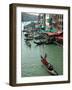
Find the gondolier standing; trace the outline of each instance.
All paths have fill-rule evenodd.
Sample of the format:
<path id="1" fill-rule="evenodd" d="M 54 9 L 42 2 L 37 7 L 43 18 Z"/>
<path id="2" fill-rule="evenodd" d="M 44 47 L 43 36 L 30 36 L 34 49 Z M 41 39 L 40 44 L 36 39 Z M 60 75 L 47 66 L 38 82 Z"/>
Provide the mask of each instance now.
<path id="1" fill-rule="evenodd" d="M 46 53 L 44 59 L 41 55 L 41 57 L 43 64 L 45 64 L 49 70 L 53 70 L 53 66 L 49 63 L 48 62 L 46 58 L 47 56 Z"/>
<path id="2" fill-rule="evenodd" d="M 44 64 L 47 65 L 48 65 L 48 63 L 46 59 L 47 56 L 46 53 L 44 59 L 41 55 L 41 59 L 42 59 Z"/>

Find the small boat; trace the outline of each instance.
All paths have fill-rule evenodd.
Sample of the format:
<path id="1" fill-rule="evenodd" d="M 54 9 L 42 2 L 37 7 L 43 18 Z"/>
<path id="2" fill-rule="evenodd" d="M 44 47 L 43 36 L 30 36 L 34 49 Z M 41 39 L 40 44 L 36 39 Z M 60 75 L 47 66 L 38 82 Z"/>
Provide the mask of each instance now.
<path id="1" fill-rule="evenodd" d="M 33 40 L 33 38 L 27 38 L 23 39 L 28 41 L 30 40 Z"/>
<path id="2" fill-rule="evenodd" d="M 38 34 L 34 36 L 35 41 L 36 40 L 45 39 L 44 35 L 40 34 Z"/>
<path id="3" fill-rule="evenodd" d="M 25 37 L 28 37 L 29 34 L 26 33 L 25 35 L 24 33 Z"/>
<path id="4" fill-rule="evenodd" d="M 34 41 L 35 44 L 40 45 L 45 44 L 46 45 L 51 44 L 51 43 L 45 40 L 41 40 L 43 41 Z"/>
<path id="5" fill-rule="evenodd" d="M 58 75 L 58 73 L 56 72 L 51 64 L 47 62 L 47 61 L 46 59 L 46 63 L 45 65 L 44 60 L 41 60 L 42 64 L 44 65 L 46 69 L 49 73 L 49 74 L 54 75 Z"/>
<path id="6" fill-rule="evenodd" d="M 31 43 L 29 41 L 25 41 L 26 45 L 30 47 L 31 47 Z"/>
<path id="7" fill-rule="evenodd" d="M 40 45 L 44 44 L 44 42 L 40 41 L 34 41 L 35 44 Z"/>

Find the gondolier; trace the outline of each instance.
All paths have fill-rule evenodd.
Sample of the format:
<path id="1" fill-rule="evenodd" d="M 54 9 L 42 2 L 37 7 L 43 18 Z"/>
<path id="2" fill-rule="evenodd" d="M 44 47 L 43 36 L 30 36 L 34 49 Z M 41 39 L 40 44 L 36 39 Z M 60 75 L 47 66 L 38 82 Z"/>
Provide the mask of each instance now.
<path id="1" fill-rule="evenodd" d="M 46 53 L 44 59 L 41 55 L 41 59 L 42 59 L 44 64 L 47 65 L 48 65 L 48 63 L 46 59 L 47 56 Z"/>

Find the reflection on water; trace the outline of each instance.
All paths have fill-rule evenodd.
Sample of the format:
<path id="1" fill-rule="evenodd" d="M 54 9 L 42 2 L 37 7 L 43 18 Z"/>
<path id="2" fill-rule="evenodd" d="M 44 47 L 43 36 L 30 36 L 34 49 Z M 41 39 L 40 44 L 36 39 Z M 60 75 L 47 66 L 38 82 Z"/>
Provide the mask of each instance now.
<path id="1" fill-rule="evenodd" d="M 55 70 L 57 71 L 59 75 L 62 75 L 63 73 L 63 48 L 61 47 L 56 46 L 58 45 L 51 45 L 53 44 L 48 45 L 44 45 L 36 46 L 36 44 L 32 41 L 34 40 L 30 40 L 29 43 L 24 40 L 24 35 L 22 31 L 22 36 L 21 40 L 22 38 L 21 43 L 21 76 L 23 77 L 38 76 L 46 76 L 50 75 L 42 64 L 41 61 L 40 55 L 44 56 L 46 52 L 47 56 L 47 60 L 53 65 Z M 28 43 L 32 44 L 30 45 L 31 46 L 27 45 L 27 43 L 30 44 Z"/>

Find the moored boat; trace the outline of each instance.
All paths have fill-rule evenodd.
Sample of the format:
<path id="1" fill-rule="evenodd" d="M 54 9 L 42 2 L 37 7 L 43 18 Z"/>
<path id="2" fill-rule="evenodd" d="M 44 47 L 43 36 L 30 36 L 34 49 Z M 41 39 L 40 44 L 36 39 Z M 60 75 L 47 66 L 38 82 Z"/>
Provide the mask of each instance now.
<path id="1" fill-rule="evenodd" d="M 30 40 L 33 40 L 33 38 L 27 38 L 23 39 L 28 41 Z"/>
<path id="2" fill-rule="evenodd" d="M 52 44 L 46 40 L 40 40 L 38 41 L 34 41 L 35 44 L 39 45 L 46 44 L 44 45 Z"/>
<path id="3" fill-rule="evenodd" d="M 30 47 L 31 47 L 31 43 L 29 41 L 25 41 L 26 45 Z"/>
<path id="4" fill-rule="evenodd" d="M 34 41 L 35 44 L 40 45 L 44 44 L 44 42 L 40 41 Z"/>

